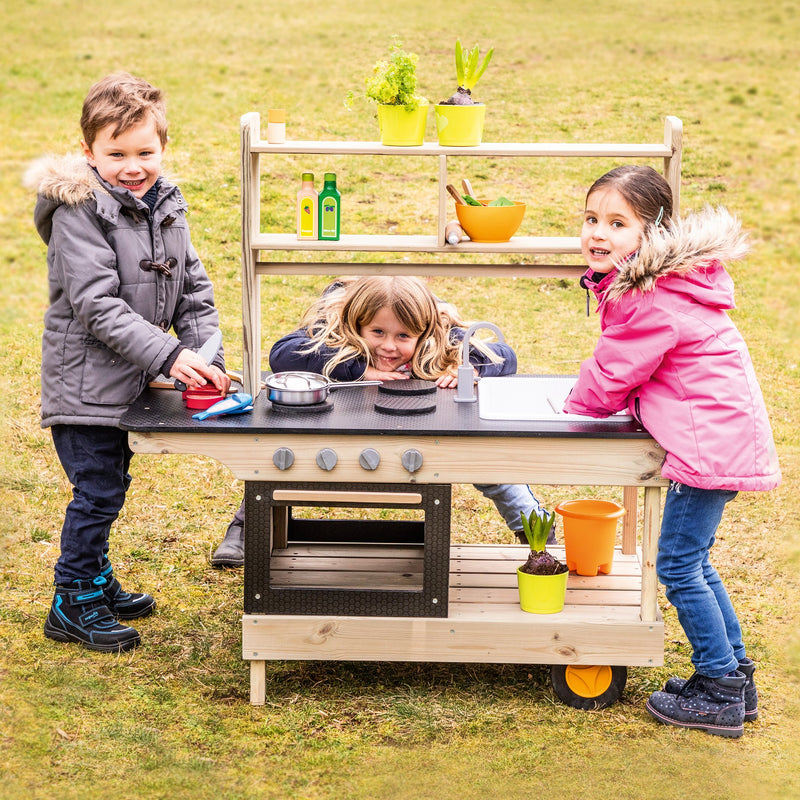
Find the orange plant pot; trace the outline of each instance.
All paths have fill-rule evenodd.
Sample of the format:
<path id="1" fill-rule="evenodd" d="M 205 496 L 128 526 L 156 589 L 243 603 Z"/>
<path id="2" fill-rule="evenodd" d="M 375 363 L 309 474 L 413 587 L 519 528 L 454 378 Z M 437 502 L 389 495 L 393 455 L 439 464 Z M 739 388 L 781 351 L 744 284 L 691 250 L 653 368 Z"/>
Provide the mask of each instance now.
<path id="1" fill-rule="evenodd" d="M 612 568 L 618 520 L 625 514 L 625 508 L 612 501 L 587 499 L 565 501 L 557 505 L 555 510 L 563 519 L 565 547 L 565 560 L 569 569 L 580 575 L 595 576 L 600 572 L 608 574 Z"/>

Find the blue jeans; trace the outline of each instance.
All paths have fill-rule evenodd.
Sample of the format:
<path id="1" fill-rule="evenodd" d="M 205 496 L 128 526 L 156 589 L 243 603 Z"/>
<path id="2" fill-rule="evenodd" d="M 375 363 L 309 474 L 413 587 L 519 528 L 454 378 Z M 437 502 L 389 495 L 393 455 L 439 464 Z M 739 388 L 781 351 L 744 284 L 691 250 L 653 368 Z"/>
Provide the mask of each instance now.
<path id="1" fill-rule="evenodd" d="M 543 516 L 545 512 L 527 485 L 475 485 L 475 488 L 485 497 L 492 500 L 511 531 L 522 531 L 520 512 L 524 513 L 528 518 L 534 509 L 539 516 Z"/>
<path id="2" fill-rule="evenodd" d="M 740 625 L 730 599 L 720 577 L 710 561 L 710 550 L 725 506 L 738 492 L 725 490 L 704 490 L 671 481 L 666 497 L 659 541 L 657 563 L 658 579 L 665 585 L 667 598 L 677 610 L 679 620 L 693 649 L 692 662 L 697 673 L 716 679 L 737 668 L 739 661 L 746 657 Z"/>
<path id="3" fill-rule="evenodd" d="M 110 528 L 122 509 L 131 480 L 128 470 L 132 456 L 126 432 L 114 427 L 71 425 L 54 425 L 51 430 L 56 452 L 73 489 L 73 498 L 67 507 L 61 534 L 61 553 L 55 567 L 55 583 L 60 584 L 76 579 L 93 579 L 99 575 L 107 552 Z"/>

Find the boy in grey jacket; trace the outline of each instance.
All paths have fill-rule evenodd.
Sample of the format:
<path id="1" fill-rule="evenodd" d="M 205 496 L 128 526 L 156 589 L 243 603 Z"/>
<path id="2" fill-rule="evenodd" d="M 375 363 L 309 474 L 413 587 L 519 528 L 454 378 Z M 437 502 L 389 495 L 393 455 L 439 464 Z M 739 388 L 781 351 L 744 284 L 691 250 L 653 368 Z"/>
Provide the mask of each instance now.
<path id="1" fill-rule="evenodd" d="M 34 222 L 48 249 L 49 306 L 44 319 L 42 370 L 42 427 L 50 427 L 57 454 L 74 490 L 66 511 L 61 536 L 61 553 L 55 568 L 55 596 L 43 630 L 52 640 L 77 642 L 92 650 L 115 652 L 135 647 L 141 641 L 137 630 L 122 622 L 152 613 L 156 601 L 148 594 L 126 592 L 120 587 L 108 558 L 108 534 L 122 507 L 131 478 L 128 471 L 132 455 L 125 432 L 117 427 L 123 414 L 155 374 L 170 375 L 193 387 L 210 382 L 223 393 L 229 388 L 221 352 L 210 366 L 195 352 L 220 326 L 210 281 L 190 241 L 186 217 L 187 206 L 178 188 L 160 174 L 168 136 L 163 94 L 144 80 L 123 73 L 108 76 L 93 86 L 85 99 L 81 120 L 83 157 L 42 160 L 29 171 L 28 180 L 38 191 Z"/>

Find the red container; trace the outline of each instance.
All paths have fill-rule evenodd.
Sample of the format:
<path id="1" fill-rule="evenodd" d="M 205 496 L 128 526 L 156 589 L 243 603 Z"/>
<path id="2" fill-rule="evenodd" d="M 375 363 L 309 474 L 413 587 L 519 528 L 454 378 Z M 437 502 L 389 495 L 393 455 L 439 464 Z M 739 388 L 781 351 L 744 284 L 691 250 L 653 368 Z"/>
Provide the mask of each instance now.
<path id="1" fill-rule="evenodd" d="M 225 395 L 220 394 L 218 389 L 212 384 L 208 384 L 204 386 L 185 390 L 182 395 L 188 409 L 199 410 L 205 410 L 221 400 L 225 399 Z"/>

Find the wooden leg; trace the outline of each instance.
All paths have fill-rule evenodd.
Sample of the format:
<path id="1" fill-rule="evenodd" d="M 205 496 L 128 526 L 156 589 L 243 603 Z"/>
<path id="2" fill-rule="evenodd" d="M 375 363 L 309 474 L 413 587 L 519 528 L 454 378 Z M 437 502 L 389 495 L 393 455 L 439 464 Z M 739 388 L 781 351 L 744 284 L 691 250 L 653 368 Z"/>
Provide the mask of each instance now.
<path id="1" fill-rule="evenodd" d="M 266 662 L 262 660 L 252 660 L 250 663 L 250 704 L 260 706 L 265 704 L 266 696 Z"/>
<path id="2" fill-rule="evenodd" d="M 638 487 L 627 486 L 623 488 L 623 504 L 626 510 L 626 513 L 622 521 L 622 554 L 634 554 L 636 550 Z"/>
<path id="3" fill-rule="evenodd" d="M 273 549 L 284 549 L 288 547 L 288 519 L 291 511 L 291 507 L 273 505 L 271 509 L 272 519 L 272 545 Z"/>
<path id="4" fill-rule="evenodd" d="M 642 545 L 642 584 L 641 617 L 643 622 L 651 622 L 657 620 L 657 585 L 656 562 L 660 524 L 660 487 L 645 487 L 644 492 L 644 515 Z"/>

